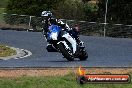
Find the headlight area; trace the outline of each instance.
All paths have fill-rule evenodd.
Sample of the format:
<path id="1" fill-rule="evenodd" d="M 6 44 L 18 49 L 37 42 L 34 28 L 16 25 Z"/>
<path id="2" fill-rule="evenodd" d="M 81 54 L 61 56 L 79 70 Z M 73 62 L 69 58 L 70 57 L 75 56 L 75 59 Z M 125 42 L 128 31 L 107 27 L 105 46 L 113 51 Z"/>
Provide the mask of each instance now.
<path id="1" fill-rule="evenodd" d="M 57 40 L 58 34 L 57 32 L 52 32 L 50 37 L 51 37 L 52 40 Z"/>

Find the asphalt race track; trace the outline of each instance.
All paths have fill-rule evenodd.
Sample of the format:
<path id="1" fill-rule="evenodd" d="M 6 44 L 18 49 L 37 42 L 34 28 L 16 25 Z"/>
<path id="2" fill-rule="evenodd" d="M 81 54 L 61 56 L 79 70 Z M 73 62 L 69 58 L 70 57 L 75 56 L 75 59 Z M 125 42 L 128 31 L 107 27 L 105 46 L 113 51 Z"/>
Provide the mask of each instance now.
<path id="1" fill-rule="evenodd" d="M 88 57 L 87 61 L 79 61 L 77 58 L 75 61 L 69 62 L 59 53 L 51 53 L 47 52 L 45 48 L 47 43 L 46 43 L 45 39 L 42 34 L 43 33 L 37 32 L 18 31 L 4 30 L 0 30 L 0 42 L 1 44 L 5 44 L 9 46 L 20 48 L 28 50 L 32 52 L 32 56 L 24 58 L 17 59 L 1 60 L 0 61 L 0 67 L 77 67 L 81 65 L 81 66 L 88 67 L 132 67 L 132 39 L 122 38 L 109 38 L 97 37 L 85 36 L 81 36 L 81 38 L 84 42 L 89 55 L 89 59 Z"/>

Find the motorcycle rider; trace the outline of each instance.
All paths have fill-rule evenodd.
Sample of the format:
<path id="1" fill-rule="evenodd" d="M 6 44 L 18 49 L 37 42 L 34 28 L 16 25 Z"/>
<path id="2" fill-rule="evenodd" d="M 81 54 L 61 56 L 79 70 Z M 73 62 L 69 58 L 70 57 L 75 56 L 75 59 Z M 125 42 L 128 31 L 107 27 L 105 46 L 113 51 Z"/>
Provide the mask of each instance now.
<path id="1" fill-rule="evenodd" d="M 49 29 L 49 25 L 50 27 L 52 23 L 53 24 L 60 26 L 61 28 L 65 28 L 69 33 L 70 34 L 76 39 L 77 43 L 81 46 L 83 46 L 83 42 L 81 41 L 80 41 L 79 37 L 78 33 L 79 35 L 79 31 L 77 31 L 77 28 L 71 28 L 66 24 L 60 20 L 58 19 L 56 19 L 54 18 L 52 13 L 50 12 L 52 11 L 43 11 L 41 15 L 43 21 L 42 21 L 44 33 L 45 38 L 46 36 L 47 42 L 50 42 L 50 38 L 49 38 L 48 34 L 50 30 Z M 49 43 L 48 45 L 50 45 Z"/>

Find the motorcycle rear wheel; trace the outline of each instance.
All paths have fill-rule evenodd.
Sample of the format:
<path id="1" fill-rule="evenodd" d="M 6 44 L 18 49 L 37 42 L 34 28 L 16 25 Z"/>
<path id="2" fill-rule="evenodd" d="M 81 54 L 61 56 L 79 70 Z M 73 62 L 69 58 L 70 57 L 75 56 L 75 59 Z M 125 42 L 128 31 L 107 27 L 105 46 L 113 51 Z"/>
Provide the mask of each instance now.
<path id="1" fill-rule="evenodd" d="M 79 59 L 82 61 L 83 61 L 87 60 L 88 56 L 88 54 L 86 50 L 82 50 L 84 51 L 80 51 Z"/>

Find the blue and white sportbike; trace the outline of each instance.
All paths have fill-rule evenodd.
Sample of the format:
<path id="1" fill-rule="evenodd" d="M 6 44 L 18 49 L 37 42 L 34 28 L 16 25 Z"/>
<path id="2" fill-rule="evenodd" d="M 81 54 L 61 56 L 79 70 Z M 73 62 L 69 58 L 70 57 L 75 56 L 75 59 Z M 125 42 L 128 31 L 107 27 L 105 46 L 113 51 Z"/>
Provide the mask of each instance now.
<path id="1" fill-rule="evenodd" d="M 75 38 L 64 28 L 61 27 L 57 25 L 53 25 L 49 26 L 49 32 L 47 33 L 48 37 L 47 35 L 46 40 L 50 43 L 46 46 L 48 47 L 46 48 L 48 52 L 60 52 L 64 57 L 65 58 L 69 61 L 73 61 L 75 59 L 73 58 L 78 58 L 82 61 L 87 59 L 88 57 L 88 55 L 86 51 L 84 46 L 80 46 L 77 42 Z M 44 33 L 44 30 L 43 31 Z"/>

